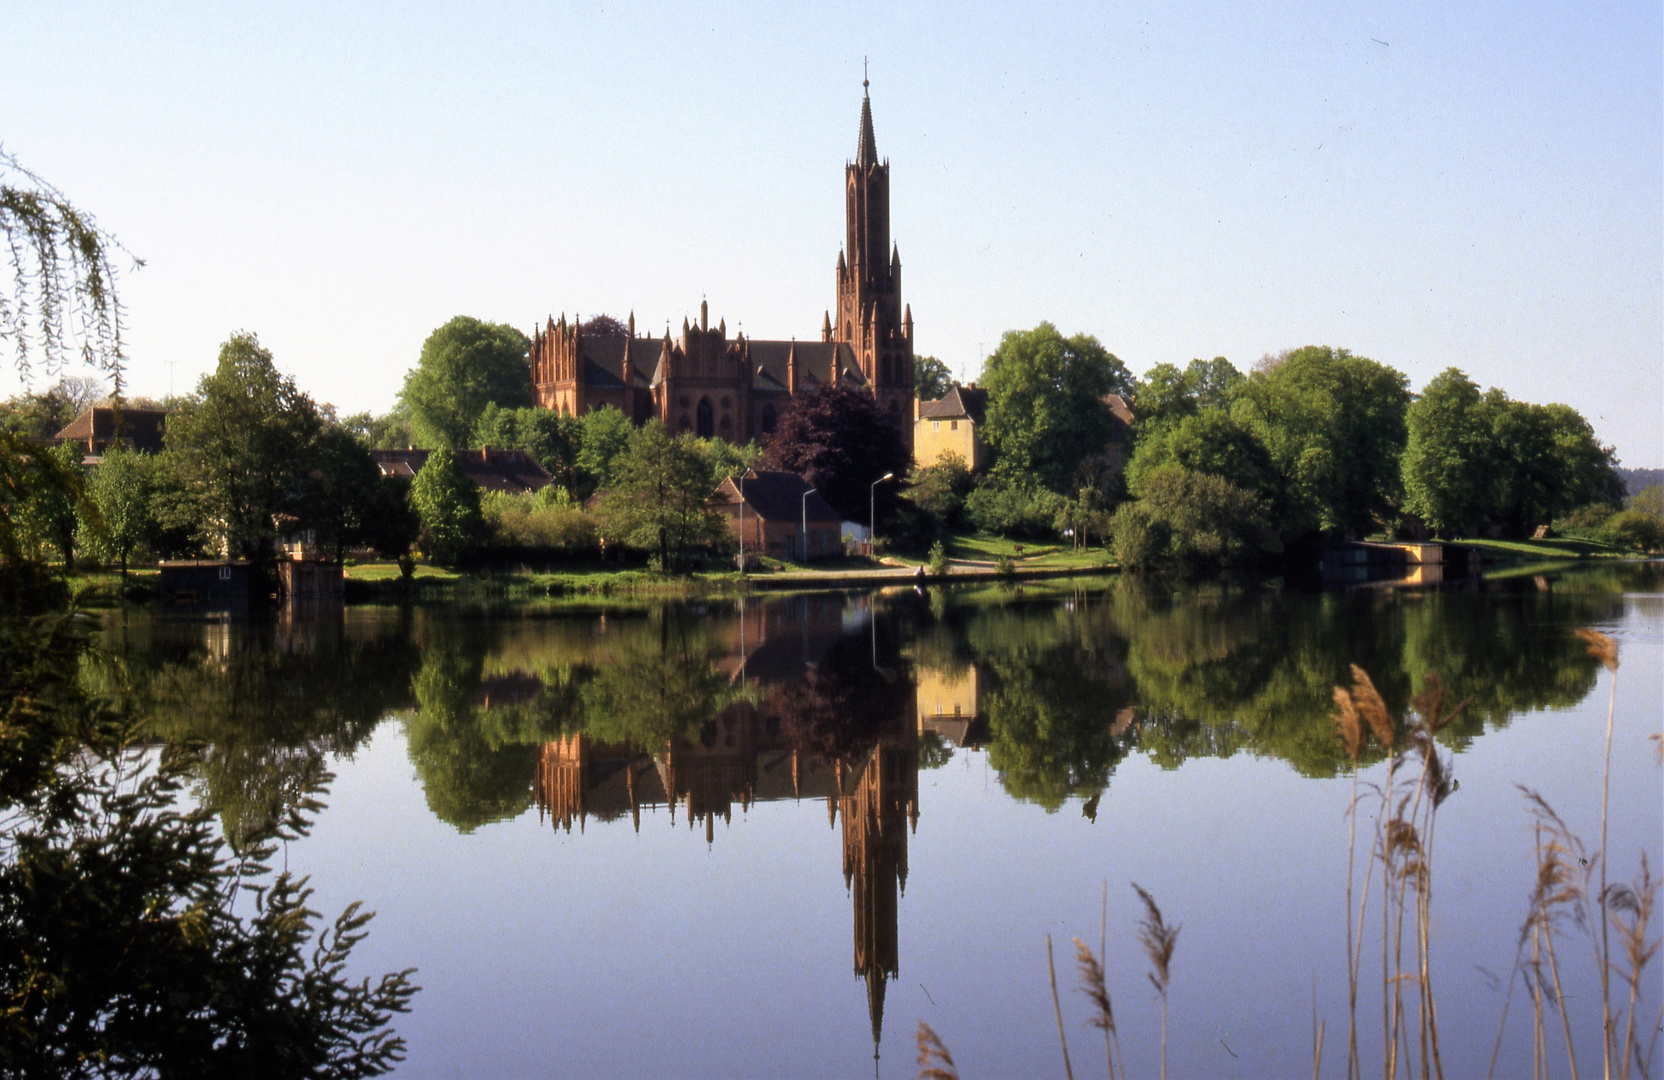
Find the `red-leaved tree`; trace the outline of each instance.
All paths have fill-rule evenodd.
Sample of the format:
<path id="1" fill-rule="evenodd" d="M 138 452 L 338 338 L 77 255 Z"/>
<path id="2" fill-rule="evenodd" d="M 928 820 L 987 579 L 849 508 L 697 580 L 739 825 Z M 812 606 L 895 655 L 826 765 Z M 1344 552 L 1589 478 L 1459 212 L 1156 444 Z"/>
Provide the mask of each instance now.
<path id="1" fill-rule="evenodd" d="M 865 523 L 868 515 L 869 485 L 889 472 L 901 478 L 911 465 L 897 421 L 881 409 L 870 393 L 842 383 L 793 397 L 780 418 L 776 430 L 763 441 L 769 467 L 802 475 L 844 518 Z M 887 494 L 892 499 L 896 485 L 885 484 L 878 491 L 881 519 Z"/>

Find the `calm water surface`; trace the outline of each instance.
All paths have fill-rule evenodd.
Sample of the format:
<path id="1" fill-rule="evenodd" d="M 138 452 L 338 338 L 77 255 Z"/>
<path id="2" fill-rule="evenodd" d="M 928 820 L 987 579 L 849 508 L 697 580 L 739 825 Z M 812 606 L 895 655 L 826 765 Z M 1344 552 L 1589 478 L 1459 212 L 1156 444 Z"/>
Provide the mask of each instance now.
<path id="1" fill-rule="evenodd" d="M 1447 1076 L 1483 1075 L 1497 1030 L 1533 874 L 1531 825 L 1517 784 L 1539 790 L 1591 844 L 1598 843 L 1601 764 L 1610 676 L 1585 654 L 1575 629 L 1594 626 L 1620 642 L 1610 841 L 1615 875 L 1634 876 L 1642 853 L 1664 866 L 1663 776 L 1647 736 L 1663 717 L 1664 601 L 1657 573 L 1634 567 L 1417 592 L 1378 589 L 1306 594 L 1262 586 L 1165 586 L 1115 579 L 1056 587 L 760 598 L 693 605 L 526 607 L 493 612 L 353 608 L 337 618 L 260 625 L 112 618 L 104 639 L 144 690 L 159 733 L 209 744 L 198 785 L 232 834 L 291 804 L 308 777 L 334 773 L 312 834 L 285 851 L 288 867 L 311 874 L 324 912 L 360 898 L 380 913 L 357 957 L 366 973 L 415 965 L 423 991 L 399 1026 L 411 1046 L 404 1077 L 913 1076 L 913 1032 L 921 1019 L 941 1033 L 967 1078 L 1063 1075 L 1045 963 L 1048 933 L 1058 948 L 1076 1076 L 1104 1075 L 1102 1051 L 1067 961 L 1073 936 L 1097 944 L 1107 882 L 1107 966 L 1128 1065 L 1137 1076 L 1155 1072 L 1160 1018 L 1136 935 L 1136 880 L 1182 928 L 1172 969 L 1170 1069 L 1173 1076 L 1309 1076 L 1314 1006 L 1327 1028 L 1324 1075 L 1344 1076 L 1346 813 L 1352 783 L 1331 724 L 1330 690 L 1358 662 L 1397 711 L 1435 670 L 1472 703 L 1442 736 L 1460 785 L 1438 816 L 1432 944 Z M 1580 1056 L 1598 1069 L 1598 996 L 1588 947 L 1575 939 L 1562 949 Z M 1366 947 L 1363 1053 L 1379 1067 L 1379 929 Z M 1497 1076 L 1529 1074 L 1529 1008 L 1518 987 Z M 1656 1017 L 1662 988 L 1654 967 L 1642 1016 Z"/>

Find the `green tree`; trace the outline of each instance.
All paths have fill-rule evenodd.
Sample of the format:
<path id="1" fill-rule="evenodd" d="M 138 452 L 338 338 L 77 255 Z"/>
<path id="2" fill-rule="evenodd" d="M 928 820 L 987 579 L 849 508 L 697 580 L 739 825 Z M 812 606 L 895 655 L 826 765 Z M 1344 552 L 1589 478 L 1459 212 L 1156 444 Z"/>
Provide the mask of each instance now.
<path id="1" fill-rule="evenodd" d="M 83 450 L 79 443 L 67 442 L 34 453 L 50 461 L 50 473 L 58 480 L 32 485 L 23 501 L 22 523 L 33 547 L 38 551 L 53 550 L 67 571 L 73 569 L 77 533 L 81 518 L 90 508 L 85 506 L 86 479 L 82 467 Z"/>
<path id="2" fill-rule="evenodd" d="M 1310 346 L 1292 351 L 1267 370 L 1257 371 L 1238 386 L 1231 413 L 1263 443 L 1278 471 L 1285 499 L 1282 526 L 1288 536 L 1323 533 L 1363 536 L 1393 515 L 1401 488 L 1400 460 L 1406 441 L 1405 415 L 1409 400 L 1406 377 L 1398 371 L 1342 349 Z"/>
<path id="3" fill-rule="evenodd" d="M 1037 539 L 1054 535 L 1058 516 L 1066 510 L 1066 498 L 1032 482 L 1025 483 L 1008 472 L 1002 471 L 983 476 L 965 499 L 965 513 L 970 523 L 979 531 L 1005 536 Z"/>
<path id="4" fill-rule="evenodd" d="M 727 534 L 722 519 L 711 510 L 707 501 L 712 492 L 710 469 L 693 435 L 673 438 L 656 418 L 633 432 L 628 448 L 614 463 L 614 482 L 601 509 L 604 533 L 636 549 L 655 551 L 659 567 L 668 572 L 677 568 L 690 550 L 720 542 Z"/>
<path id="5" fill-rule="evenodd" d="M 1211 407 L 1172 418 L 1141 436 L 1126 471 L 1127 488 L 1136 497 L 1141 491 L 1146 477 L 1156 470 L 1173 464 L 1189 471 L 1219 476 L 1243 490 L 1257 494 L 1270 505 L 1278 499 L 1278 474 L 1269 454 L 1254 433 L 1222 408 Z"/>
<path id="6" fill-rule="evenodd" d="M 302 526 L 313 531 L 318 545 L 332 550 L 339 560 L 347 547 L 370 545 L 383 530 L 377 516 L 386 512 L 388 499 L 382 490 L 386 483 L 372 456 L 355 435 L 343 426 L 324 427 L 310 448 L 310 467 L 301 478 L 295 506 Z"/>
<path id="7" fill-rule="evenodd" d="M 914 367 L 915 396 L 921 401 L 939 400 L 951 390 L 959 385 L 947 364 L 932 356 L 914 356 Z"/>
<path id="8" fill-rule="evenodd" d="M 965 505 L 967 497 L 975 487 L 975 480 L 962 457 L 949 451 L 939 456 L 932 465 L 916 469 L 907 487 L 907 498 L 947 528 L 961 528 L 966 524 Z"/>
<path id="9" fill-rule="evenodd" d="M 271 354 L 252 333 L 240 332 L 222 344 L 216 371 L 202 378 L 196 396 L 170 414 L 164 435 L 173 471 L 195 532 L 201 539 L 233 556 L 262 560 L 270 556 L 277 514 L 297 514 L 300 488 L 312 461 L 314 445 L 323 427 L 316 405 L 276 368 Z"/>
<path id="10" fill-rule="evenodd" d="M 609 490 L 615 483 L 614 464 L 628 448 L 635 428 L 623 412 L 611 405 L 586 412 L 580 419 L 581 428 L 577 464 L 581 487 L 575 494 L 585 498 L 597 491 Z"/>
<path id="11" fill-rule="evenodd" d="M 1136 390 L 1134 403 L 1136 410 L 1135 427 L 1140 433 L 1195 414 L 1201 409 L 1226 409 L 1245 377 L 1224 357 L 1216 357 L 1211 360 L 1194 359 L 1182 372 L 1175 364 L 1162 363 L 1149 370 Z"/>
<path id="12" fill-rule="evenodd" d="M 557 485 L 575 493 L 580 487 L 579 453 L 582 442 L 583 426 L 579 419 L 538 407 L 504 408 L 493 402 L 487 405 L 476 424 L 471 446 L 518 449 L 527 453 L 549 473 Z"/>
<path id="13" fill-rule="evenodd" d="M 465 448 L 481 415 L 491 402 L 508 409 L 533 405 L 530 371 L 527 361 L 529 341 L 519 330 L 504 324 L 489 323 L 459 315 L 431 333 L 423 345 L 418 365 L 407 374 L 399 400 L 401 410 L 409 416 L 412 440 L 421 447 Z"/>
<path id="14" fill-rule="evenodd" d="M 461 558 L 483 533 L 483 519 L 478 488 L 462 471 L 449 449 L 441 447 L 432 451 L 411 484 L 409 496 L 421 525 L 419 544 L 424 554 L 440 564 L 452 564 Z"/>
<path id="15" fill-rule="evenodd" d="M 1477 531 L 1491 517 L 1496 501 L 1497 466 L 1491 408 L 1477 386 L 1459 370 L 1451 367 L 1430 381 L 1406 413 L 1407 442 L 1402 460 L 1404 507 L 1435 530 Z"/>
<path id="16" fill-rule="evenodd" d="M 153 485 L 149 458 L 117 445 L 105 451 L 102 462 L 88 481 L 88 500 L 96 512 L 96 521 L 84 516 L 81 525 L 81 544 L 103 562 L 118 562 L 125 578 L 132 554 L 149 543 L 156 527 L 151 505 Z"/>
<path id="17" fill-rule="evenodd" d="M 1112 519 L 1111 528 L 1116 556 L 1123 566 L 1134 567 L 1173 564 L 1195 568 L 1233 566 L 1252 562 L 1276 544 L 1263 500 L 1216 475 L 1189 471 L 1177 465 L 1165 465 L 1144 475 L 1138 501 L 1122 504 Z"/>
<path id="18" fill-rule="evenodd" d="M 98 660 L 82 619 L 71 616 L 0 624 L 0 838 L 8 854 L 0 868 L 0 1071 L 18 1076 L 371 1076 L 386 1073 L 403 1057 L 403 1043 L 387 1026 L 392 1015 L 406 1011 L 415 989 L 407 971 L 353 984 L 345 973 L 370 916 L 353 905 L 319 931 L 306 879 L 268 869 L 278 845 L 303 835 L 322 789 L 314 781 L 292 811 L 248 839 L 243 852 L 230 852 L 206 806 L 189 807 L 184 790 L 194 755 L 173 747 L 156 754 L 124 709 L 132 688 L 119 681 L 107 696 L 86 693 L 78 677 Z M 247 917 L 237 912 L 253 896 Z"/>
<path id="19" fill-rule="evenodd" d="M 1083 458 L 1103 451 L 1113 431 L 1113 418 L 1104 400 L 1109 393 L 1129 394 L 1133 381 L 1124 364 L 1090 335 L 1062 336 L 1052 324 L 1043 322 L 1030 331 L 1008 331 L 984 368 L 983 385 L 989 395 L 985 434 L 996 456 L 996 469 L 1007 475 L 1038 483 L 1053 491 L 1063 491 Z"/>

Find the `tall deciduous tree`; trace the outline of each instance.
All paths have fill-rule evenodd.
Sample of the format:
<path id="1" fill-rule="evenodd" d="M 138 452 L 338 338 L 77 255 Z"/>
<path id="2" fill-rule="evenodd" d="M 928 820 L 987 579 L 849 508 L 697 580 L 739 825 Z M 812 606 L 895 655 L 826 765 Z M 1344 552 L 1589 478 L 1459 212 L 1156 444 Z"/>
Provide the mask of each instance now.
<path id="1" fill-rule="evenodd" d="M 277 371 L 271 354 L 252 333 L 240 332 L 222 344 L 216 371 L 200 380 L 197 397 L 182 404 L 171 415 L 164 434 L 173 470 L 199 537 L 232 555 L 258 560 L 268 557 L 275 532 L 274 516 L 281 513 L 300 516 L 302 488 L 322 426 L 316 405 L 291 380 Z"/>
<path id="2" fill-rule="evenodd" d="M 596 491 L 609 489 L 614 483 L 614 464 L 629 446 L 634 427 L 622 411 L 612 406 L 604 406 L 585 413 L 580 419 L 581 428 L 576 462 L 581 491 L 575 492 L 584 498 Z"/>
<path id="3" fill-rule="evenodd" d="M 1499 476 L 1503 463 L 1496 460 L 1491 408 L 1478 386 L 1459 370 L 1451 367 L 1430 381 L 1406 413 L 1407 442 L 1402 461 L 1405 509 L 1436 530 L 1476 531 L 1490 519 L 1497 501 Z"/>
<path id="4" fill-rule="evenodd" d="M 1155 470 L 1175 464 L 1190 472 L 1220 476 L 1242 490 L 1257 494 L 1269 504 L 1276 503 L 1279 493 L 1278 473 L 1265 447 L 1252 431 L 1221 408 L 1208 408 L 1177 419 L 1170 419 L 1141 436 L 1127 470 L 1128 489 L 1136 496 L 1142 493 L 1146 478 Z"/>
<path id="5" fill-rule="evenodd" d="M 1038 483 L 1054 491 L 1065 491 L 1075 470 L 1085 456 L 1102 452 L 1111 437 L 1114 420 L 1104 400 L 1108 394 L 1129 394 L 1134 381 L 1123 363 L 1089 335 L 1062 336 L 1052 324 L 1043 322 L 1032 330 L 1007 332 L 983 371 L 983 386 L 989 393 L 986 429 L 988 440 L 997 457 L 995 468 L 1014 480 Z"/>
<path id="6" fill-rule="evenodd" d="M 940 400 L 948 391 L 959 385 L 948 365 L 933 356 L 918 355 L 914 357 L 915 396 L 922 401 Z"/>
<path id="7" fill-rule="evenodd" d="M 633 433 L 626 450 L 613 465 L 613 483 L 601 508 L 605 533 L 634 548 L 655 551 L 661 568 L 668 571 L 678 568 L 690 550 L 719 542 L 727 535 L 723 522 L 708 505 L 712 487 L 709 461 L 693 435 L 674 437 L 654 418 Z"/>
<path id="8" fill-rule="evenodd" d="M 1285 499 L 1282 531 L 1287 535 L 1321 533 L 1364 535 L 1393 514 L 1401 488 L 1400 460 L 1406 441 L 1405 413 L 1410 399 L 1406 375 L 1343 349 L 1309 346 L 1290 352 L 1278 363 L 1249 376 L 1236 391 L 1232 415 L 1256 435 L 1280 472 Z"/>
<path id="9" fill-rule="evenodd" d="M 149 459 L 118 444 L 107 449 L 88 483 L 88 500 L 96 512 L 96 521 L 83 519 L 81 545 L 106 562 L 118 562 L 125 577 L 133 553 L 149 541 L 156 527 L 151 505 L 153 486 Z"/>
<path id="10" fill-rule="evenodd" d="M 765 437 L 765 453 L 771 467 L 803 476 L 846 519 L 864 521 L 868 513 L 870 484 L 887 474 L 903 475 L 911 465 L 896 420 L 883 410 L 871 394 L 843 383 L 793 397 L 781 415 L 775 431 Z M 883 486 L 877 495 L 881 503 L 894 498 L 894 490 Z"/>
<path id="11" fill-rule="evenodd" d="M 520 331 L 508 325 L 484 322 L 467 316 L 457 316 L 435 331 L 424 341 L 418 365 L 408 373 L 400 396 L 401 407 L 409 416 L 413 441 L 419 446 L 461 448 L 468 446 L 478 420 L 488 404 L 514 409 L 534 404 L 528 359 L 529 341 Z"/>
<path id="12" fill-rule="evenodd" d="M 463 472 L 448 448 L 441 447 L 430 453 L 411 485 L 410 498 L 421 523 L 420 545 L 424 554 L 440 564 L 454 563 L 477 541 L 484 529 L 478 488 Z"/>

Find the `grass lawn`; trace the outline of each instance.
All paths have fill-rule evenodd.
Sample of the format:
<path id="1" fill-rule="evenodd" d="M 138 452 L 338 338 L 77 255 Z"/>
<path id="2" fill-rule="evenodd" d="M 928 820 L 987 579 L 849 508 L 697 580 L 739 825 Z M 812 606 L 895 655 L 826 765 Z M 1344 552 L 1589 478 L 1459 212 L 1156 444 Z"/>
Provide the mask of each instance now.
<path id="1" fill-rule="evenodd" d="M 1069 545 L 1045 542 L 1017 541 L 1008 538 L 983 534 L 950 534 L 943 543 L 950 558 L 991 563 L 1003 556 L 1011 559 L 1019 570 L 1028 569 L 1099 567 L 1109 563 L 1110 555 L 1102 548 L 1075 549 Z"/>
<path id="2" fill-rule="evenodd" d="M 1486 558 L 1503 561 L 1584 559 L 1602 557 L 1635 557 L 1637 553 L 1594 541 L 1570 538 L 1556 538 L 1541 540 L 1463 540 L 1459 542 L 1479 549 Z"/>

